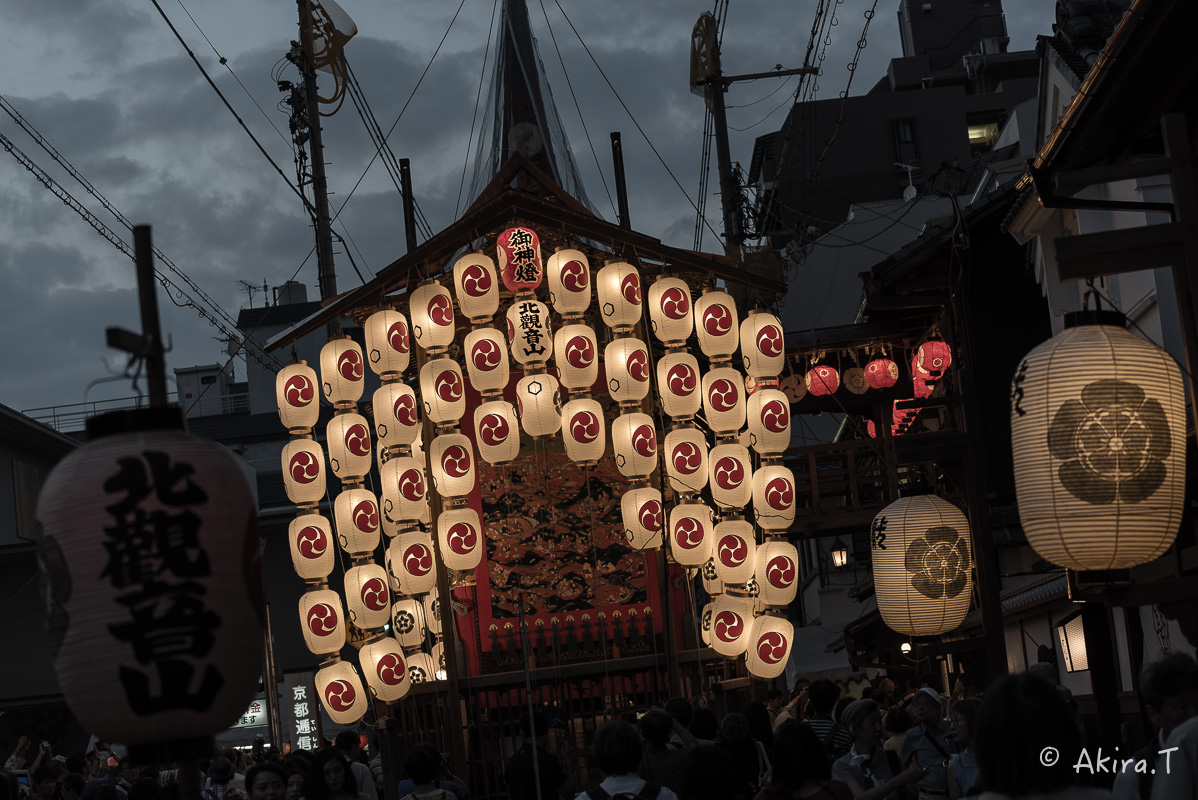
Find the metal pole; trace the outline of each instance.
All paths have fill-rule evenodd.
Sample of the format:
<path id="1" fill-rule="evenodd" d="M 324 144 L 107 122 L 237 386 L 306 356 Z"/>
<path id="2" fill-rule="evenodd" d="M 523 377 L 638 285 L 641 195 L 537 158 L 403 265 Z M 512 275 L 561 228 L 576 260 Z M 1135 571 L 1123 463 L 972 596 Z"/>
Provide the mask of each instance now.
<path id="1" fill-rule="evenodd" d="M 263 672 L 264 690 L 268 720 L 268 725 L 274 745 L 281 754 L 283 747 L 282 723 L 278 695 L 278 680 L 275 668 L 275 661 L 273 649 L 273 638 L 270 614 L 270 603 L 265 603 L 264 655 L 265 663 Z"/>
<path id="2" fill-rule="evenodd" d="M 417 238 L 413 195 L 412 190 L 410 163 L 409 159 L 399 159 L 403 212 L 407 246 L 407 253 L 411 254 L 417 247 Z"/>
<path id="3" fill-rule="evenodd" d="M 1166 151 L 1172 164 L 1170 179 L 1175 219 L 1181 224 L 1183 257 L 1174 264 L 1172 270 L 1185 355 L 1186 367 L 1189 373 L 1190 403 L 1192 415 L 1191 423 L 1198 429 L 1198 377 L 1198 185 L 1192 144 L 1184 113 L 1172 113 L 1163 115 L 1161 125 Z"/>
<path id="4" fill-rule="evenodd" d="M 718 75 L 706 84 L 710 108 L 712 112 L 716 142 L 717 163 L 723 216 L 725 250 L 729 252 L 743 243 L 744 237 L 741 224 L 739 188 L 732 171 L 724 97 L 726 89 L 724 80 Z"/>
<path id="5" fill-rule="evenodd" d="M 375 725 L 377 740 L 383 775 L 383 800 L 398 800 L 398 788 L 400 772 L 400 760 L 398 754 L 398 722 L 394 715 L 394 704 L 384 702 L 374 699 L 376 721 Z"/>
<path id="6" fill-rule="evenodd" d="M 631 230 L 626 183 L 626 179 L 622 149 L 621 135 L 619 131 L 610 133 L 617 196 L 618 212 L 618 223 L 622 229 Z"/>
<path id="7" fill-rule="evenodd" d="M 149 399 L 151 407 L 166 407 L 167 401 L 164 355 L 156 296 L 156 286 L 154 274 L 151 226 L 139 225 L 134 227 L 135 262 L 140 312 L 145 350 L 145 358 Z"/>
<path id="8" fill-rule="evenodd" d="M 332 247 L 331 227 L 320 121 L 318 91 L 315 69 L 311 57 L 314 50 L 314 34 L 311 13 L 308 0 L 297 0 L 300 16 L 301 47 L 303 55 L 302 66 L 305 95 L 305 110 L 308 118 L 312 184 L 316 214 L 316 237 L 320 295 L 322 300 L 329 300 L 337 295 L 336 281 Z"/>
<path id="9" fill-rule="evenodd" d="M 524 611 L 524 600 L 522 592 L 519 599 L 519 620 L 521 636 L 521 646 L 524 658 L 524 672 L 529 721 L 529 735 L 531 739 L 535 793 L 536 800 L 542 800 L 542 795 L 539 768 L 539 759 L 536 742 L 537 734 L 535 723 L 531 674 L 529 664 L 529 649 L 526 618 Z"/>

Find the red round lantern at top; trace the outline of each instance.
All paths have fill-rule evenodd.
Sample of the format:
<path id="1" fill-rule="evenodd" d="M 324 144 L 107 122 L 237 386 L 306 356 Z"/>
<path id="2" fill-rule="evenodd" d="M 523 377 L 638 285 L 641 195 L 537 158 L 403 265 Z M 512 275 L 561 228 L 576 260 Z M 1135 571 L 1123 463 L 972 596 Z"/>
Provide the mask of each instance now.
<path id="1" fill-rule="evenodd" d="M 948 344 L 941 340 L 929 340 L 920 345 L 916 352 L 915 367 L 916 377 L 929 377 L 933 379 L 939 379 L 952 363 L 952 354 Z"/>
<path id="2" fill-rule="evenodd" d="M 543 273 L 539 238 L 535 232 L 527 228 L 517 227 L 504 231 L 497 239 L 496 246 L 503 283 L 508 290 L 516 293 L 531 292 L 541 285 Z"/>
<path id="3" fill-rule="evenodd" d="M 829 396 L 836 392 L 840 385 L 840 376 L 838 371 L 830 365 L 817 365 L 809 370 L 804 378 L 807 391 L 813 396 Z"/>
<path id="4" fill-rule="evenodd" d="M 884 357 L 870 360 L 865 367 L 866 382 L 871 389 L 879 390 L 893 387 L 897 382 L 899 374 L 898 366 L 893 360 Z"/>

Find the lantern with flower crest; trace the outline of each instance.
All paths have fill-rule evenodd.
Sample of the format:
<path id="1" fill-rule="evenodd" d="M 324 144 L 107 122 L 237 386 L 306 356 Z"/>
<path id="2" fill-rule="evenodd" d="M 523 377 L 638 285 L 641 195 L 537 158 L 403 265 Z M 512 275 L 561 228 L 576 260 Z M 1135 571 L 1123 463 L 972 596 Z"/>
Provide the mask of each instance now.
<path id="1" fill-rule="evenodd" d="M 502 464 L 513 460 L 518 456 L 520 447 L 519 422 L 514 410 L 509 402 L 502 400 L 495 400 L 483 403 L 476 408 L 474 416 L 475 438 L 481 458 L 489 464 Z"/>
<path id="2" fill-rule="evenodd" d="M 424 607 L 420 600 L 414 597 L 405 597 L 393 603 L 393 615 L 392 620 L 393 634 L 403 648 L 410 648 L 423 646 L 427 634 Z"/>
<path id="3" fill-rule="evenodd" d="M 648 295 L 651 327 L 656 337 L 667 346 L 682 344 L 689 337 L 693 329 L 693 313 L 689 286 L 680 278 L 661 277 L 650 287 Z"/>
<path id="4" fill-rule="evenodd" d="M 306 581 L 319 581 L 325 579 L 331 572 L 335 563 L 335 548 L 331 524 L 324 516 L 314 512 L 298 514 L 289 524 L 288 537 L 293 566 L 300 578 Z"/>
<path id="5" fill-rule="evenodd" d="M 865 373 L 867 385 L 872 389 L 879 390 L 893 387 L 897 382 L 899 374 L 898 365 L 891 359 L 887 357 L 879 357 L 871 360 L 866 364 Z"/>
<path id="6" fill-rule="evenodd" d="M 596 277 L 596 288 L 601 318 L 609 327 L 618 332 L 630 329 L 640 321 L 642 312 L 642 296 L 639 272 L 633 265 L 620 261 L 611 261 L 599 271 Z"/>
<path id="7" fill-rule="evenodd" d="M 368 707 L 367 697 L 356 669 L 348 662 L 337 660 L 336 662 L 322 667 L 317 673 L 314 680 L 317 692 L 326 711 L 334 723 L 342 725 L 353 725 L 362 718 Z"/>
<path id="8" fill-rule="evenodd" d="M 620 415 L 612 424 L 612 444 L 618 469 L 625 477 L 634 478 L 648 476 L 657 466 L 657 438 L 652 418 L 646 414 L 637 412 Z"/>
<path id="9" fill-rule="evenodd" d="M 392 539 L 389 547 L 392 571 L 399 584 L 401 594 L 414 595 L 430 591 L 436 584 L 436 574 L 433 543 L 428 533 L 421 531 L 410 531 L 398 535 Z"/>
<path id="10" fill-rule="evenodd" d="M 702 432 L 692 427 L 676 427 L 667 434 L 664 442 L 667 474 L 671 488 L 676 492 L 693 494 L 701 491 L 708 481 L 708 451 L 706 438 Z"/>
<path id="11" fill-rule="evenodd" d="M 502 232 L 496 240 L 496 251 L 498 255 L 499 267 L 504 285 L 508 290 L 518 294 L 535 290 L 542 282 L 543 272 L 539 236 L 529 228 L 515 227 Z"/>
<path id="12" fill-rule="evenodd" d="M 762 680 L 771 680 L 782 674 L 788 662 L 793 644 L 793 625 L 783 617 L 771 615 L 763 615 L 756 618 L 749 631 L 746 650 L 746 667 L 750 674 Z"/>
<path id="13" fill-rule="evenodd" d="M 471 570 L 477 567 L 481 562 L 484 547 L 483 540 L 483 526 L 477 511 L 467 506 L 447 509 L 438 516 L 436 525 L 441 559 L 448 569 L 460 571 Z"/>
<path id="14" fill-rule="evenodd" d="M 319 400 L 317 394 L 317 377 L 315 371 L 303 361 L 287 364 L 276 376 L 276 394 L 278 411 L 282 424 L 291 432 L 304 432 L 314 427 L 319 419 Z"/>
<path id="15" fill-rule="evenodd" d="M 627 403 L 638 402 L 647 396 L 650 385 L 649 381 L 650 371 L 648 352 L 644 342 L 637 338 L 627 337 L 613 340 L 605 349 L 604 360 L 609 392 L 613 400 L 619 403 Z"/>
<path id="16" fill-rule="evenodd" d="M 459 421 L 465 412 L 465 395 L 464 384 L 460 368 L 454 359 L 442 357 L 430 360 L 420 369 L 420 380 L 421 394 L 425 413 L 435 425 L 453 424 Z"/>
<path id="17" fill-rule="evenodd" d="M 710 358 L 718 360 L 728 359 L 737 349 L 739 342 L 738 317 L 734 300 L 725 292 L 707 290 L 695 303 L 694 309 L 696 334 L 701 350 Z"/>
<path id="18" fill-rule="evenodd" d="M 752 377 L 760 379 L 775 378 L 782 370 L 785 364 L 783 333 L 781 324 L 775 315 L 763 312 L 750 312 L 749 316 L 741 323 L 739 335 L 742 355 L 746 373 Z"/>
<path id="19" fill-rule="evenodd" d="M 749 397 L 747 405 L 747 427 L 750 444 L 755 451 L 764 456 L 781 454 L 789 447 L 791 436 L 791 424 L 789 404 L 785 394 L 778 389 L 768 388 L 760 388 Z"/>
<path id="20" fill-rule="evenodd" d="M 309 438 L 294 438 L 283 447 L 281 457 L 284 485 L 289 500 L 298 505 L 315 505 L 323 499 L 326 491 L 326 482 L 324 468 L 325 459 L 323 450 L 319 444 Z"/>
<path id="21" fill-rule="evenodd" d="M 747 505 L 751 497 L 751 484 L 750 477 L 752 472 L 750 456 L 747 448 L 738 443 L 722 443 L 711 449 L 709 457 L 709 480 L 713 499 L 720 507 L 739 509 Z"/>
<path id="22" fill-rule="evenodd" d="M 711 557 L 714 536 L 711 509 L 703 503 L 691 502 L 683 502 L 675 505 L 669 512 L 669 533 L 670 551 L 677 563 L 685 567 L 700 567 Z"/>
<path id="23" fill-rule="evenodd" d="M 435 352 L 445 349 L 453 342 L 455 331 L 455 318 L 452 299 L 448 290 L 437 282 L 428 282 L 420 285 L 412 291 L 409 303 L 412 333 L 418 345 L 423 349 Z"/>
<path id="24" fill-rule="evenodd" d="M 625 491 L 621 498 L 621 514 L 625 537 L 630 547 L 636 550 L 653 549 L 660 547 L 662 543 L 663 508 L 661 494 L 657 489 L 642 486 Z"/>
<path id="25" fill-rule="evenodd" d="M 381 376 L 399 376 L 406 370 L 410 362 L 410 338 L 407 320 L 402 313 L 393 309 L 384 309 L 369 315 L 364 324 L 367 362 L 375 373 Z"/>
<path id="26" fill-rule="evenodd" d="M 499 290 L 495 264 L 493 260 L 480 252 L 473 252 L 460 257 L 455 264 L 453 270 L 455 292 L 461 313 L 474 322 L 481 322 L 490 319 L 497 312 L 499 301 Z"/>
<path id="27" fill-rule="evenodd" d="M 605 451 L 605 421 L 602 407 L 598 401 L 590 398 L 579 398 L 566 403 L 562 409 L 562 438 L 567 455 L 572 461 L 580 463 L 597 463 L 602 457 Z"/>
<path id="28" fill-rule="evenodd" d="M 558 314 L 569 317 L 585 313 L 591 303 L 590 270 L 589 261 L 583 253 L 575 249 L 560 249 L 547 259 L 546 270 L 551 302 Z"/>
<path id="29" fill-rule="evenodd" d="M 518 382 L 516 389 L 518 412 L 524 430 L 532 437 L 547 437 L 556 434 L 562 423 L 560 413 L 561 404 L 558 383 L 553 375 L 546 373 L 527 375 Z"/>
<path id="30" fill-rule="evenodd" d="M 398 381 L 383 384 L 374 393 L 372 400 L 373 417 L 379 448 L 386 449 L 403 446 L 410 446 L 415 439 L 421 424 L 418 403 L 415 392 L 410 386 Z"/>
<path id="31" fill-rule="evenodd" d="M 836 368 L 827 364 L 820 364 L 812 367 L 807 373 L 804 380 L 807 392 L 816 397 L 833 395 L 840 387 L 840 374 Z"/>
<path id="32" fill-rule="evenodd" d="M 481 393 L 501 392 L 507 385 L 509 378 L 509 368 L 506 342 L 502 333 L 492 328 L 485 327 L 474 329 L 467 335 L 463 344 L 463 355 L 471 383 L 475 390 Z"/>
<path id="33" fill-rule="evenodd" d="M 326 398 L 337 408 L 350 408 L 361 398 L 364 388 L 364 368 L 361 347 L 351 338 L 347 336 L 333 338 L 321 348 L 320 367 L 322 387 Z"/>
<path id="34" fill-rule="evenodd" d="M 595 333 L 589 326 L 582 324 L 573 324 L 562 327 L 554 336 L 554 351 L 562 385 L 573 391 L 588 391 L 598 378 L 598 348 Z"/>
<path id="35" fill-rule="evenodd" d="M 371 693 L 378 699 L 384 702 L 395 702 L 407 695 L 412 685 L 408 677 L 403 650 L 397 641 L 388 635 L 368 642 L 362 646 L 359 657 L 359 663 Z"/>
<path id="36" fill-rule="evenodd" d="M 670 352 L 658 360 L 656 369 L 663 410 L 670 417 L 676 419 L 686 419 L 694 416 L 702 405 L 702 398 L 698 363 L 696 357 L 684 352 Z"/>

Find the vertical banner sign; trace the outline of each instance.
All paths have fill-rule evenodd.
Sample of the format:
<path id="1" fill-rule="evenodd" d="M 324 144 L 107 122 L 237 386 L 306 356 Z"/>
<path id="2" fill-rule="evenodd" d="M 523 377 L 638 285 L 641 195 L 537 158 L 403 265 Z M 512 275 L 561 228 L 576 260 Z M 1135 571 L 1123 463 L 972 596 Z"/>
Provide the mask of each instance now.
<path id="1" fill-rule="evenodd" d="M 319 710 L 319 702 L 315 689 L 314 672 L 303 672 L 284 675 L 284 695 L 281 707 L 282 712 L 289 721 L 289 733 L 288 740 L 293 751 L 297 749 L 312 750 L 318 749 L 323 742 Z"/>

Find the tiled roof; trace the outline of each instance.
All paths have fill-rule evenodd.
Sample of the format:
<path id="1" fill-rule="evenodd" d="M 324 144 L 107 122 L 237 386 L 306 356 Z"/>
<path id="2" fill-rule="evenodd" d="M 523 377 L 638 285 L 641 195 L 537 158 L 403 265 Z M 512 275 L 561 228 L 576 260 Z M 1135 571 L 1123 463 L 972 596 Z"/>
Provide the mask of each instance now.
<path id="1" fill-rule="evenodd" d="M 1001 610 L 1004 617 L 1065 596 L 1067 592 L 1067 579 L 1064 573 L 1047 575 L 1036 575 L 1024 577 L 1000 593 Z M 981 610 L 977 609 L 967 616 L 958 630 L 964 630 L 981 624 L 982 620 Z"/>

